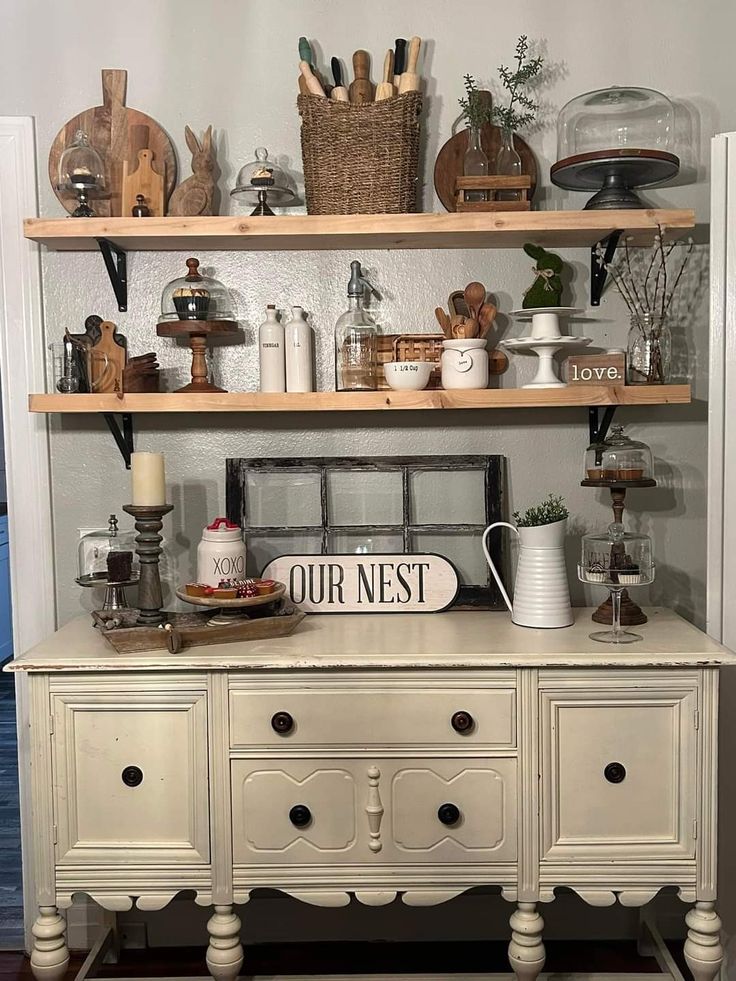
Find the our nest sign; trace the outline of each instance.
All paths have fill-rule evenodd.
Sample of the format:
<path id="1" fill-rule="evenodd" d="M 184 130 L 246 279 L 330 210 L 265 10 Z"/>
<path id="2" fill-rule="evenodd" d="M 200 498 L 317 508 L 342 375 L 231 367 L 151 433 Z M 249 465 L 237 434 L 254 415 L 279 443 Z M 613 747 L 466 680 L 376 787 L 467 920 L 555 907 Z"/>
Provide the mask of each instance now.
<path id="1" fill-rule="evenodd" d="M 347 613 L 438 612 L 448 608 L 456 598 L 459 586 L 457 572 L 450 562 L 440 555 L 423 554 L 357 554 L 281 556 L 269 563 L 263 571 L 262 577 L 285 583 L 288 598 L 299 610 L 309 613 Z"/>

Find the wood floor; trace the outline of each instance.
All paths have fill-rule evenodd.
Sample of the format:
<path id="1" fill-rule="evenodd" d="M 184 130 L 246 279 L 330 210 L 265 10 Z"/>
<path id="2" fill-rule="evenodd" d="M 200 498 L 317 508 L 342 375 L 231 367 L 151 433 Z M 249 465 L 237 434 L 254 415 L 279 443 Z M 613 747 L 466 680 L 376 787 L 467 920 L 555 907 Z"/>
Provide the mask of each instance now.
<path id="1" fill-rule="evenodd" d="M 0 673 L 0 950 L 18 948 L 23 942 L 22 874 L 21 865 L 19 799 L 18 793 L 17 744 L 14 679 L 12 675 Z"/>

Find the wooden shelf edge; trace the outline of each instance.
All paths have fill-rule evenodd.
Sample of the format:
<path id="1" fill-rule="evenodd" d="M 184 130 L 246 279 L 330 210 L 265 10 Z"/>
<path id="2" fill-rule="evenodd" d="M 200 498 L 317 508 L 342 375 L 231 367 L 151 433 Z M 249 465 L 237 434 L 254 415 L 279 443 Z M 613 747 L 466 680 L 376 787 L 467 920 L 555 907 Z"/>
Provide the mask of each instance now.
<path id="1" fill-rule="evenodd" d="M 29 218 L 24 221 L 24 236 L 51 249 L 73 251 L 97 249 L 97 238 L 108 238 L 123 248 L 135 250 L 179 250 L 201 248 L 220 250 L 338 249 L 357 246 L 406 249 L 416 248 L 515 247 L 527 240 L 572 247 L 592 245 L 615 230 L 622 230 L 637 243 L 649 242 L 658 223 L 676 236 L 694 227 L 695 215 L 692 209 L 635 209 L 619 211 L 540 211 L 484 213 L 439 213 L 318 216 L 314 215 L 240 216 L 134 218 Z"/>
<path id="2" fill-rule="evenodd" d="M 121 398 L 116 395 L 81 394 L 75 395 L 29 394 L 29 411 L 39 413 L 84 414 L 89 413 L 297 412 L 383 411 L 500 409 L 585 406 L 684 404 L 691 402 L 691 387 L 685 384 L 661 386 L 572 386 L 556 389 L 496 389 L 467 391 L 457 390 L 448 391 L 339 393 L 331 392 L 274 394 L 247 392 L 200 394 L 182 393 L 130 394 Z"/>

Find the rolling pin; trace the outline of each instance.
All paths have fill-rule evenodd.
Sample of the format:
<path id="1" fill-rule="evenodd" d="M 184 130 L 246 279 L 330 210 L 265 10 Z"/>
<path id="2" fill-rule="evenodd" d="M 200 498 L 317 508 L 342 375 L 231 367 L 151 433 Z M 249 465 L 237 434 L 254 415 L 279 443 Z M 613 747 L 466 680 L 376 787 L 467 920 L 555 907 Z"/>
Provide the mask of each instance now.
<path id="1" fill-rule="evenodd" d="M 404 70 L 406 54 L 406 40 L 402 38 L 397 38 L 395 41 L 394 67 L 393 65 L 394 74 L 393 83 L 398 92 L 400 82 L 400 77 Z"/>
<path id="2" fill-rule="evenodd" d="M 342 70 L 338 58 L 334 57 L 331 60 L 331 66 L 335 85 L 331 93 L 330 98 L 334 101 L 349 102 L 349 96 L 347 88 L 343 85 L 342 76 Z"/>
<path id="3" fill-rule="evenodd" d="M 301 61 L 299 66 L 300 68 L 301 76 L 306 82 L 308 93 L 325 98 L 325 93 L 319 80 L 313 73 L 310 65 L 305 61 Z"/>
<path id="4" fill-rule="evenodd" d="M 350 102 L 354 104 L 365 104 L 374 101 L 374 87 L 369 78 L 370 68 L 370 57 L 367 51 L 360 49 L 355 52 L 353 56 L 354 79 L 351 83 L 349 89 Z"/>
<path id="5" fill-rule="evenodd" d="M 375 100 L 377 102 L 393 97 L 395 93 L 393 82 L 393 49 L 388 49 L 384 60 L 383 75 L 382 80 L 377 87 L 376 91 Z"/>
<path id="6" fill-rule="evenodd" d="M 417 66 L 421 44 L 421 39 L 415 36 L 410 39 L 408 50 L 406 69 L 401 76 L 399 86 L 399 93 L 402 94 L 406 92 L 419 91 L 420 83 L 420 77 L 417 71 Z"/>
<path id="7" fill-rule="evenodd" d="M 312 54 L 310 45 L 306 37 L 299 37 L 298 48 L 300 61 L 305 61 L 311 65 Z M 298 77 L 299 94 L 309 94 L 309 90 L 304 75 L 300 73 Z"/>

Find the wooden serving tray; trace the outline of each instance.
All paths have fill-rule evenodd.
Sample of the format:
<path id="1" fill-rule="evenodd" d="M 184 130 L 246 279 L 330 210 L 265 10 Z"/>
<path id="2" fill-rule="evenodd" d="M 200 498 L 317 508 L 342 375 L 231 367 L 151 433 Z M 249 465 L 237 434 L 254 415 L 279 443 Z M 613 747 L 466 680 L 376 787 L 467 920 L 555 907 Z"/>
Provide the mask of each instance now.
<path id="1" fill-rule="evenodd" d="M 283 637 L 291 634 L 307 615 L 282 603 L 275 613 L 236 621 L 231 624 L 216 626 L 208 626 L 208 621 L 217 611 L 168 614 L 168 621 L 172 628 L 135 626 L 139 611 L 134 608 L 114 611 L 96 611 L 92 613 L 94 624 L 111 646 L 119 653 L 124 654 L 167 649 L 173 654 L 194 647 Z M 119 620 L 121 625 L 106 629 L 111 620 Z"/>

